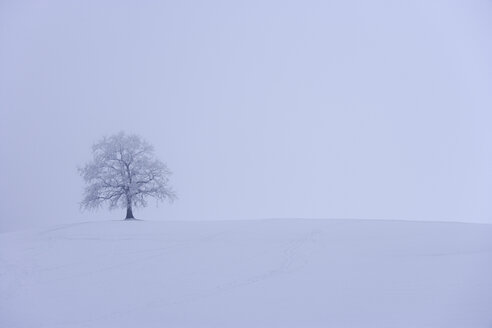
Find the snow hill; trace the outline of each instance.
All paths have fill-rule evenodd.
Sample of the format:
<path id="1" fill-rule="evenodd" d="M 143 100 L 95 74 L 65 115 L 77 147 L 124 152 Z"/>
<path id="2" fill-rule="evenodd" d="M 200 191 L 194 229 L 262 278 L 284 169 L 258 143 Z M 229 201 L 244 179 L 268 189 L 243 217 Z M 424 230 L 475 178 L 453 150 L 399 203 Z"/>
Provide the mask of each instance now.
<path id="1" fill-rule="evenodd" d="M 58 226 L 46 230 L 0 233 L 0 327 L 166 327 L 262 327 L 407 328 L 492 328 L 492 226 L 476 224 L 341 220 L 252 220 L 246 221 L 184 222 L 120 221 L 92 222 Z"/>

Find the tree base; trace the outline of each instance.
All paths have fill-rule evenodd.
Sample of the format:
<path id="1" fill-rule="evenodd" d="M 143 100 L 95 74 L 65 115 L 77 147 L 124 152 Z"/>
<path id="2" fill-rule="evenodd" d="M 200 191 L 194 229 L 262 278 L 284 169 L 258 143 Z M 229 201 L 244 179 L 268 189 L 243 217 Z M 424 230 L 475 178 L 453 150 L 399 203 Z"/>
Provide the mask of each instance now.
<path id="1" fill-rule="evenodd" d="M 127 207 L 127 211 L 126 215 L 125 220 L 128 220 L 135 219 L 134 215 L 133 217 L 132 209 L 130 206 L 128 209 Z"/>

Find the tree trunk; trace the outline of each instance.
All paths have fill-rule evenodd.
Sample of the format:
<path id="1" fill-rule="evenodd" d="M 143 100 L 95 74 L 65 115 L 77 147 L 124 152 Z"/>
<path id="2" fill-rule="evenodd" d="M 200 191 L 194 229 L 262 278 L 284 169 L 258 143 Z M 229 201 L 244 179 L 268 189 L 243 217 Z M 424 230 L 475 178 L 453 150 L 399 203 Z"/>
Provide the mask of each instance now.
<path id="1" fill-rule="evenodd" d="M 130 206 L 128 206 L 127 209 L 126 217 L 125 220 L 130 219 L 134 219 L 134 217 L 132 211 L 132 207 Z"/>
<path id="2" fill-rule="evenodd" d="M 126 220 L 131 219 L 135 219 L 133 215 L 132 208 L 132 199 L 131 195 L 130 195 L 127 190 L 126 196 L 127 210 L 125 221 Z"/>

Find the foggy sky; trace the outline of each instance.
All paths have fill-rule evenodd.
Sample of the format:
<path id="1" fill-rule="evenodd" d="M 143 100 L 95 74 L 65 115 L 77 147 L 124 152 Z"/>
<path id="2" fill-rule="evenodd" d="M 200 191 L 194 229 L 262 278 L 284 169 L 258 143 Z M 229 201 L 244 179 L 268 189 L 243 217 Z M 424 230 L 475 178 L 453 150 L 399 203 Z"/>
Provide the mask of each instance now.
<path id="1" fill-rule="evenodd" d="M 76 169 L 90 159 L 90 146 L 103 136 L 123 131 L 139 134 L 155 146 L 157 155 L 175 172 L 170 181 L 180 197 L 172 206 L 165 203 L 134 212 L 137 217 L 158 220 L 290 218 L 360 218 L 442 220 L 492 223 L 492 3 L 486 0 L 366 1 L 16 1 L 0 0 L 0 194 L 1 200 L 0 231 L 42 224 L 124 218 L 124 211 L 79 212 L 84 184 Z"/>

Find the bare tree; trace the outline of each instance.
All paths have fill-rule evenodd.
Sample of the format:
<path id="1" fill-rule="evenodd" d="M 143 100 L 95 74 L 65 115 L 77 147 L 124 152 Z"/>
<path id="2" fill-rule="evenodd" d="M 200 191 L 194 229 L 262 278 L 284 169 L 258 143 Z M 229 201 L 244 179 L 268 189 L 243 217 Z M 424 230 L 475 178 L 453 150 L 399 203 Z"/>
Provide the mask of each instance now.
<path id="1" fill-rule="evenodd" d="M 92 146 L 93 160 L 78 170 L 86 184 L 85 192 L 81 207 L 87 209 L 96 209 L 107 202 L 110 210 L 118 207 L 126 208 L 126 219 L 134 219 L 133 212 L 133 207 L 145 207 L 149 197 L 162 201 L 166 199 L 173 201 L 177 196 L 168 184 L 171 173 L 165 164 L 154 157 L 153 147 L 137 135 L 128 135 L 122 132 L 118 134 L 104 138 Z"/>

